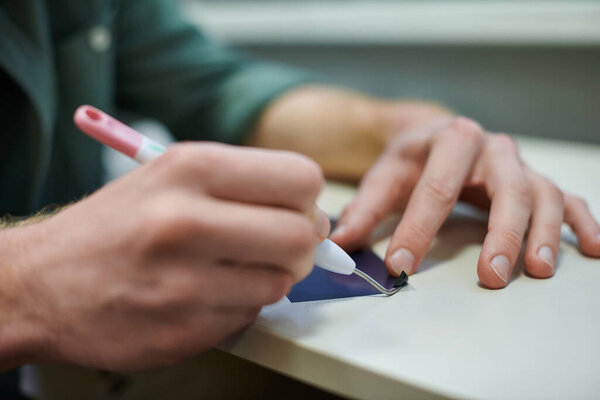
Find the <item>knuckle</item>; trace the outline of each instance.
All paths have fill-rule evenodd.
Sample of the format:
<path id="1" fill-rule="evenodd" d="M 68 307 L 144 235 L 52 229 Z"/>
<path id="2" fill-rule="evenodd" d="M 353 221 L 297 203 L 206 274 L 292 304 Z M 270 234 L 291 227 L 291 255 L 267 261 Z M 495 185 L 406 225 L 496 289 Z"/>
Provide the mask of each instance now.
<path id="1" fill-rule="evenodd" d="M 155 282 L 152 286 L 138 292 L 130 295 L 127 304 L 131 305 L 138 312 L 152 316 L 155 315 L 160 315 L 166 312 L 170 312 L 178 310 L 184 307 L 188 301 L 189 297 L 180 290 L 174 290 L 169 284 L 165 283 L 164 279 L 159 282 Z"/>
<path id="2" fill-rule="evenodd" d="M 455 135 L 464 140 L 482 141 L 484 136 L 484 131 L 480 124 L 473 120 L 462 116 L 460 116 L 453 119 L 450 123 L 451 132 Z"/>
<path id="3" fill-rule="evenodd" d="M 156 159 L 157 162 L 164 161 L 170 163 L 180 159 L 182 155 L 188 152 L 189 145 L 184 143 L 176 143 L 167 148 L 167 150 L 160 157 Z"/>
<path id="4" fill-rule="evenodd" d="M 193 168 L 194 172 L 198 172 L 202 174 L 212 174 L 216 171 L 220 170 L 226 166 L 222 165 L 226 162 L 224 153 L 225 145 L 216 143 L 203 143 L 195 146 L 189 150 L 191 150 L 187 160 L 188 164 L 188 168 Z"/>
<path id="5" fill-rule="evenodd" d="M 187 144 L 176 144 L 167 150 L 158 160 L 163 161 L 169 169 L 187 169 L 195 160 L 195 155 L 191 145 Z"/>
<path id="6" fill-rule="evenodd" d="M 537 186 L 547 191 L 552 192 L 552 194 L 555 194 L 560 191 L 556 185 L 551 181 L 547 178 L 540 175 L 537 179 Z"/>
<path id="7" fill-rule="evenodd" d="M 191 144 L 193 143 L 182 143 L 175 145 L 168 149 L 166 153 L 158 159 L 163 161 L 164 166 L 175 173 L 193 173 L 194 178 L 197 179 L 209 174 L 216 169 L 218 170 L 223 162 L 223 153 L 224 145 L 215 143 Z"/>
<path id="8" fill-rule="evenodd" d="M 508 187 L 508 194 L 512 197 L 524 203 L 531 209 L 533 196 L 531 187 L 528 183 L 523 180 L 519 180 Z"/>
<path id="9" fill-rule="evenodd" d="M 499 236 L 501 240 L 504 245 L 508 246 L 509 250 L 516 253 L 521 249 L 523 240 L 523 233 L 513 228 L 506 228 L 499 232 Z"/>
<path id="10" fill-rule="evenodd" d="M 171 271 L 170 275 L 164 278 L 155 291 L 157 299 L 156 299 L 161 308 L 166 309 L 173 310 L 185 307 L 192 302 L 198 291 L 196 279 L 189 279 L 188 274 L 175 273 Z"/>
<path id="11" fill-rule="evenodd" d="M 406 226 L 407 237 L 410 238 L 413 243 L 417 243 L 425 245 L 428 245 L 432 238 L 433 234 L 426 229 L 422 225 L 418 224 L 411 223 Z"/>
<path id="12" fill-rule="evenodd" d="M 185 204 L 187 203 L 176 197 L 157 200 L 151 205 L 147 206 L 142 213 L 146 216 L 141 220 L 145 221 L 139 230 L 139 242 L 145 244 L 147 248 L 158 248 L 180 240 L 200 228 L 197 219 L 192 217 L 185 211 L 191 209 Z"/>
<path id="13" fill-rule="evenodd" d="M 513 138 L 509 135 L 505 133 L 498 133 L 492 136 L 493 142 L 496 147 L 501 150 L 509 152 L 514 154 L 518 154 L 518 147 L 516 143 Z"/>
<path id="14" fill-rule="evenodd" d="M 574 207 L 588 209 L 588 205 L 587 201 L 582 198 L 578 196 L 569 196 L 568 201 L 568 205 L 572 207 Z"/>
<path id="15" fill-rule="evenodd" d="M 541 195 L 546 199 L 550 199 L 553 201 L 559 201 L 561 207 L 564 206 L 564 195 L 561 189 L 552 182 L 545 178 L 541 178 L 539 186 L 543 194 Z"/>
<path id="16" fill-rule="evenodd" d="M 458 193 L 448 180 L 437 177 L 430 179 L 423 182 L 423 189 L 426 195 L 429 199 L 433 199 L 436 203 L 447 207 L 452 205 L 456 199 L 458 195 Z"/>
<path id="17" fill-rule="evenodd" d="M 158 205 L 149 208 L 151 210 L 146 212 L 150 215 L 146 218 L 148 228 L 150 227 L 157 231 L 167 230 L 165 231 L 174 231 L 181 227 L 190 224 L 189 220 L 181 210 L 183 209 L 174 205 L 178 202 L 172 202 L 169 207 Z"/>

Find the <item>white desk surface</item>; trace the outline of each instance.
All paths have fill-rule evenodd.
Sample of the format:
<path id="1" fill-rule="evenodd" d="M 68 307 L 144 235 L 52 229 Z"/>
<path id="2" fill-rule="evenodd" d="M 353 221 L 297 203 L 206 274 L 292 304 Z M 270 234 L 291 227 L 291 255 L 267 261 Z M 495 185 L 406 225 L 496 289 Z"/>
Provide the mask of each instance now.
<path id="1" fill-rule="evenodd" d="M 221 348 L 231 353 L 311 384 L 351 398 L 385 399 L 394 398 L 544 399 L 600 398 L 600 261 L 582 256 L 573 244 L 573 237 L 565 227 L 556 276 L 542 281 L 519 273 L 504 290 L 487 290 L 478 285 L 476 265 L 485 229 L 485 222 L 456 217 L 443 227 L 425 262 L 428 266 L 409 279 L 410 287 L 389 298 L 375 296 L 294 304 L 284 301 L 264 309 L 255 324 L 239 336 L 224 343 Z M 596 216 L 600 216 L 600 146 L 520 138 L 523 159 L 566 189 L 585 196 Z M 335 216 L 353 195 L 353 188 L 329 184 L 318 203 Z M 374 246 L 379 255 L 383 255 L 386 242 Z"/>

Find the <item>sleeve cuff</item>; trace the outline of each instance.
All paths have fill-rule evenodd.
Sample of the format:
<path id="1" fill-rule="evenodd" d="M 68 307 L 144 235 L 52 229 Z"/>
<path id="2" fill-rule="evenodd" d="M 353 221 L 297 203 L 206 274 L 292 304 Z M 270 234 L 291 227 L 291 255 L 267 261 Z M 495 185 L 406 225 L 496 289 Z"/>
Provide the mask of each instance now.
<path id="1" fill-rule="evenodd" d="M 243 144 L 244 138 L 248 135 L 263 109 L 274 99 L 290 89 L 307 84 L 324 80 L 317 75 L 308 73 L 302 70 L 274 64 L 262 63 L 258 64 L 250 64 L 242 69 L 226 82 L 222 88 L 222 95 L 216 110 L 216 121 L 221 141 L 233 144 Z"/>

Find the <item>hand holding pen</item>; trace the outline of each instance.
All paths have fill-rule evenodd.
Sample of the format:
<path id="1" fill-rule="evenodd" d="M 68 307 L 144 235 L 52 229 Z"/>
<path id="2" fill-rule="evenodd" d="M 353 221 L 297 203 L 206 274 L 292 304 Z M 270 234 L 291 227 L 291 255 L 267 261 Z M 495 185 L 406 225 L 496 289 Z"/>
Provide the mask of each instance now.
<path id="1" fill-rule="evenodd" d="M 110 183 L 52 217 L 38 223 L 4 231 L 3 242 L 10 241 L 1 257 L 13 268 L 1 278 L 13 283 L 24 296 L 16 296 L 11 308 L 19 321 L 13 348 L 21 354 L 34 354 L 35 358 L 26 361 L 73 364 L 118 371 L 136 370 L 170 364 L 202 352 L 254 321 L 262 306 L 280 300 L 294 284 L 312 271 L 316 245 L 328 234 L 329 224 L 324 215 L 315 223 L 315 202 L 323 184 L 322 172 L 312 160 L 293 153 L 240 148 L 212 143 L 186 143 L 173 146 L 159 158 Z"/>
<path id="2" fill-rule="evenodd" d="M 167 151 L 165 147 L 94 107 L 85 105 L 78 108 L 74 116 L 74 122 L 83 132 L 102 143 L 141 163 L 149 162 L 159 157 Z M 312 215 L 320 243 L 316 244 L 315 257 L 315 264 L 332 272 L 347 275 L 354 274 L 367 282 L 374 287 L 381 293 L 389 296 L 397 293 L 406 282 L 408 278 L 405 273 L 401 274 L 392 289 L 385 288 L 366 273 L 357 268 L 353 259 L 338 246 L 327 238 L 330 226 L 327 215 L 315 205 Z M 269 180 L 270 176 L 261 174 L 261 170 L 255 170 L 254 180 L 263 178 Z M 219 174 L 220 170 L 215 168 L 214 173 Z M 263 200 L 267 196 L 263 194 Z"/>

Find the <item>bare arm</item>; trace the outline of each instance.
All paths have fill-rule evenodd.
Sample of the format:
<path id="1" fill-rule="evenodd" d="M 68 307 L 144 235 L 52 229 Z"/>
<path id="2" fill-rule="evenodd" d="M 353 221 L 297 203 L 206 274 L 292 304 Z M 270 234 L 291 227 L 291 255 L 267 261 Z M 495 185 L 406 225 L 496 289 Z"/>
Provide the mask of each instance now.
<path id="1" fill-rule="evenodd" d="M 292 91 L 273 102 L 264 112 L 248 144 L 260 147 L 291 150 L 305 154 L 318 162 L 328 178 L 358 182 L 383 151 L 388 140 L 398 132 L 434 119 L 451 115 L 449 110 L 437 104 L 413 101 L 386 101 L 355 92 L 339 88 L 315 86 L 306 86 Z"/>
<path id="2" fill-rule="evenodd" d="M 13 228 L 0 229 L 0 355 L 0 371 L 21 365 L 33 360 L 31 356 L 39 342 L 37 335 L 40 331 L 33 327 L 35 322 L 23 307 L 23 299 L 30 294 L 23 291 L 16 271 L 19 267 L 19 253 L 25 253 L 30 251 L 29 247 L 33 241 L 24 240 L 22 233 L 23 228 Z"/>

